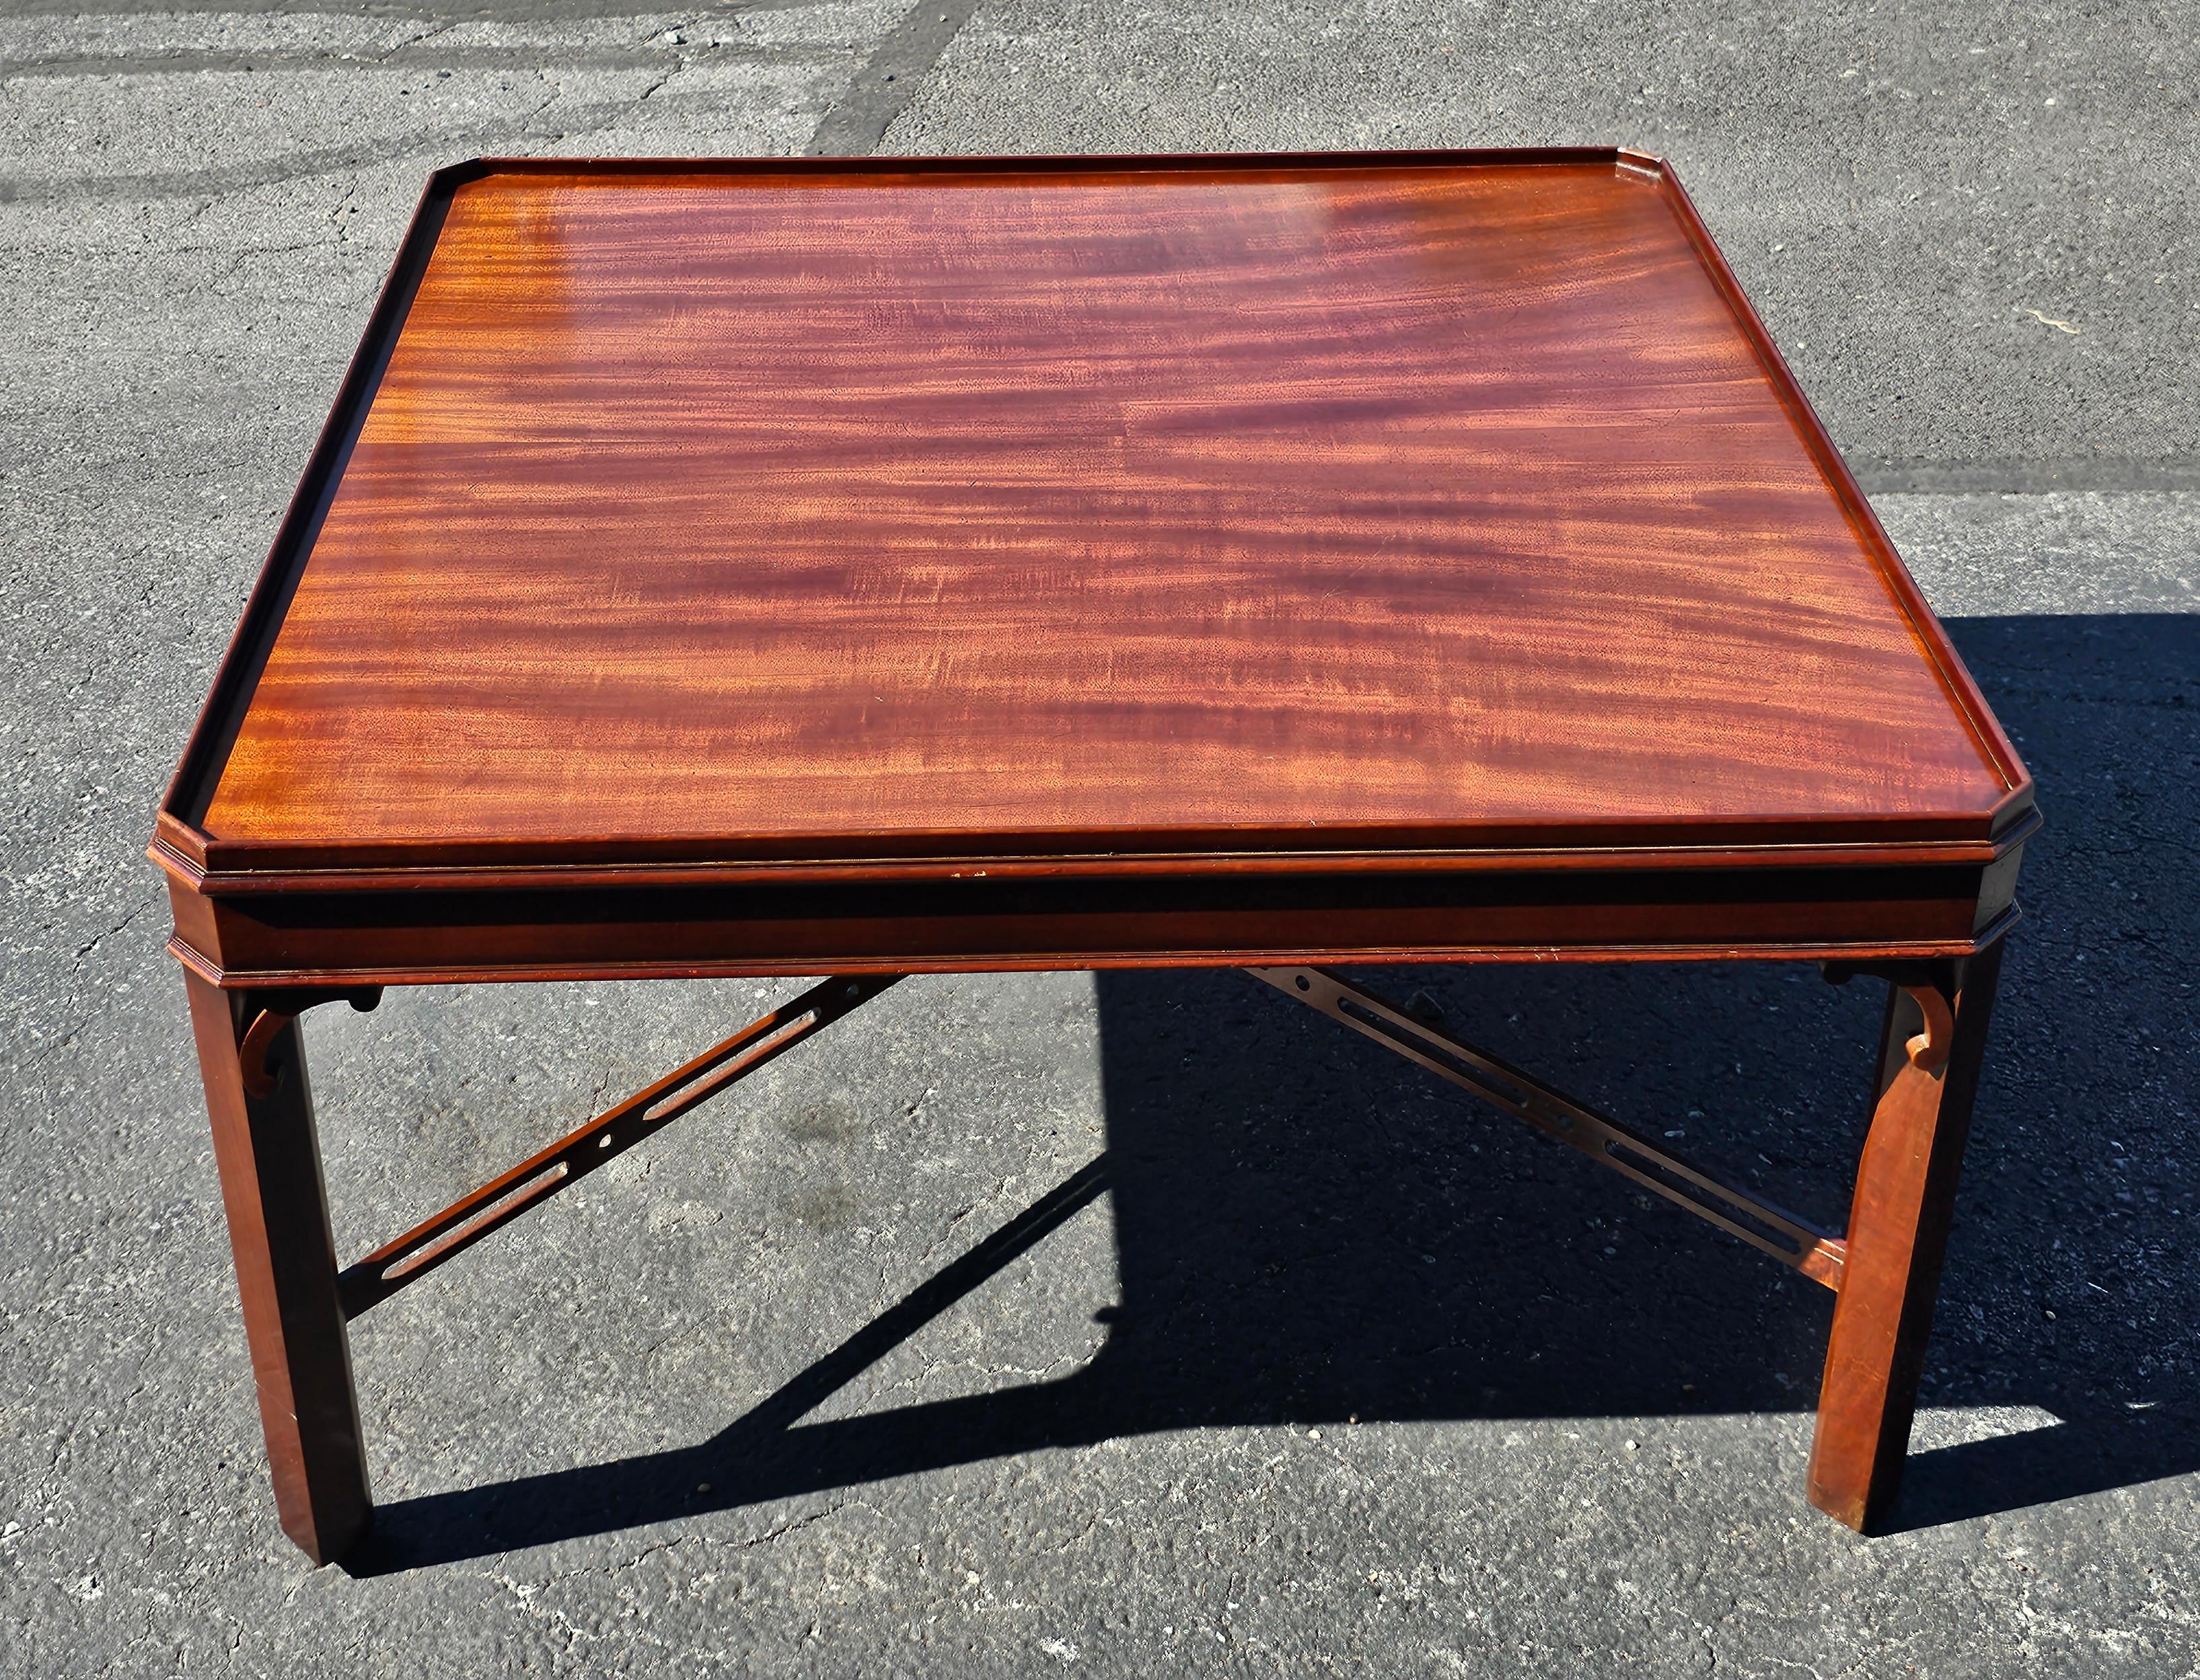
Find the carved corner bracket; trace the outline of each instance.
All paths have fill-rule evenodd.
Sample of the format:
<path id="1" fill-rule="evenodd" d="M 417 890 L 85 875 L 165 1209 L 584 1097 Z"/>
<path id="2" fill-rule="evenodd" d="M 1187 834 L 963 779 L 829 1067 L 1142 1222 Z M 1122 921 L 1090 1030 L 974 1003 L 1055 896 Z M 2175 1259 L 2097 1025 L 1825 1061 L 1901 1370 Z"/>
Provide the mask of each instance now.
<path id="1" fill-rule="evenodd" d="M 1911 984 L 1901 987 L 1917 1004 L 1923 1018 L 1925 1030 L 1907 1039 L 1905 1047 L 1910 1064 L 1927 1075 L 1937 1077 L 1945 1069 L 1950 1058 L 1954 1027 L 1953 992 L 1932 984 Z"/>
<path id="2" fill-rule="evenodd" d="M 1938 1078 L 1947 1067 L 1953 1038 L 1955 1001 L 1961 992 L 1961 966 L 1951 961 L 1887 963 L 1826 962 L 1819 964 L 1823 978 L 1830 984 L 1845 985 L 1858 975 L 1866 974 L 1882 978 L 1910 996 L 1921 1013 L 1924 1030 L 1908 1038 L 1905 1045 L 1910 1064 L 1928 1075 Z"/>
<path id="3" fill-rule="evenodd" d="M 249 1097 L 261 1099 L 272 1095 L 280 1077 L 280 1069 L 270 1065 L 269 1052 L 278 1033 L 307 1009 L 338 1000 L 348 1002 L 355 1011 L 369 1012 L 382 1000 L 383 986 L 370 986 L 325 989 L 294 988 L 249 994 L 243 1007 L 239 1051 L 243 1087 Z"/>

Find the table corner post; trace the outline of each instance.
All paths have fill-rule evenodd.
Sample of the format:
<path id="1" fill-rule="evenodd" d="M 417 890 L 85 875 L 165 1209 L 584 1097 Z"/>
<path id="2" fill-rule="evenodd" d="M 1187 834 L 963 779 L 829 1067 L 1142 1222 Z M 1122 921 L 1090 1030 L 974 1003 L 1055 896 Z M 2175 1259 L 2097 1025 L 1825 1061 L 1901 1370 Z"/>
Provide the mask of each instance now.
<path id="1" fill-rule="evenodd" d="M 186 968 L 184 976 L 278 1516 L 285 1533 L 319 1566 L 340 1558 L 370 1525 L 372 1505 L 331 1224 L 302 1045 L 295 1016 L 281 1010 L 278 999 L 221 989 Z"/>
<path id="2" fill-rule="evenodd" d="M 1846 1268 L 1835 1305 L 1808 1476 L 1811 1503 L 1862 1534 L 1875 1532 L 1899 1491 L 1998 975 L 2003 942 L 1998 942 L 1929 976 L 1893 975 L 1880 1055 L 1876 1098 L 1858 1170 L 1847 1234 Z"/>

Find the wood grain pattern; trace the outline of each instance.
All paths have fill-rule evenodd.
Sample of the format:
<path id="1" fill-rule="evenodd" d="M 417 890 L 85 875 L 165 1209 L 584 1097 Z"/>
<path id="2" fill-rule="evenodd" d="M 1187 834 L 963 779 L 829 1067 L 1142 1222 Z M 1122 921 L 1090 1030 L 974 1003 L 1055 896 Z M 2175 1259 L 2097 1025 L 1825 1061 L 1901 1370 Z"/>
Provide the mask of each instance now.
<path id="1" fill-rule="evenodd" d="M 1968 717 L 1852 509 L 1845 506 L 1664 184 L 1604 164 L 1056 173 L 490 173 L 461 185 L 198 827 L 219 843 L 693 845 L 929 835 L 961 853 L 1008 833 L 1293 845 L 1336 828 L 1459 838 L 1542 826 L 1741 822 L 1824 826 L 1985 816 L 2022 781 Z"/>

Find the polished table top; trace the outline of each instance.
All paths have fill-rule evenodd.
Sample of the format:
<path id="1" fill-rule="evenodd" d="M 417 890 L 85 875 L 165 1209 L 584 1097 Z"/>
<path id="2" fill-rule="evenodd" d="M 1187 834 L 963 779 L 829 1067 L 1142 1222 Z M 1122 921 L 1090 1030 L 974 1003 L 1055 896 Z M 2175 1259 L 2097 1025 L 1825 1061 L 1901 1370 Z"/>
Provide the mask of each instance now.
<path id="1" fill-rule="evenodd" d="M 516 163 L 480 167 L 430 197 L 369 344 L 162 822 L 218 861 L 702 858 L 1570 844 L 1715 834 L 1766 843 L 1984 837 L 2030 796 L 2024 773 L 1670 175 L 1628 153 L 819 166 Z"/>

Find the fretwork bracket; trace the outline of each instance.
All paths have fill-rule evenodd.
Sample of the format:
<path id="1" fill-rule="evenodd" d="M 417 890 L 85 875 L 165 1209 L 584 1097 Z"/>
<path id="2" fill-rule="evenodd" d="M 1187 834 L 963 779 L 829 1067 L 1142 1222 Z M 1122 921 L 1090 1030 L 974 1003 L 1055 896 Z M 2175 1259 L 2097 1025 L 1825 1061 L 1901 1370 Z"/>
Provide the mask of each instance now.
<path id="1" fill-rule="evenodd" d="M 269 1051 L 278 1032 L 307 1010 L 329 1002 L 348 1001 L 354 1010 L 368 1013 L 378 1006 L 383 996 L 383 986 L 372 986 L 351 988 L 289 988 L 249 993 L 238 1049 L 244 1089 L 249 1097 L 264 1099 L 273 1092 L 283 1070 L 270 1064 Z"/>
<path id="2" fill-rule="evenodd" d="M 1847 1258 L 1844 1240 L 1688 1163 L 1652 1139 L 1576 1101 L 1509 1062 L 1436 1030 L 1372 993 L 1319 969 L 1290 967 L 1247 969 L 1248 973 L 1343 1023 L 1648 1190 L 1838 1292 Z"/>

